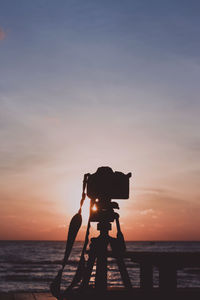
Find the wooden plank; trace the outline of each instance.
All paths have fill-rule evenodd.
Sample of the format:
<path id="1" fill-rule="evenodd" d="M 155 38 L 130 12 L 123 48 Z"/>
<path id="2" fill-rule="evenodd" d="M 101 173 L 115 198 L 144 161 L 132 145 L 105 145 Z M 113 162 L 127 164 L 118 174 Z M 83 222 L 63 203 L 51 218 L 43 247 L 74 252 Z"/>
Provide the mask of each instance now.
<path id="1" fill-rule="evenodd" d="M 56 298 L 51 295 L 52 294 L 46 293 L 34 293 L 35 300 L 55 300 Z"/>
<path id="2" fill-rule="evenodd" d="M 35 298 L 33 294 L 31 293 L 15 293 L 14 296 L 14 300 L 35 300 Z"/>
<path id="3" fill-rule="evenodd" d="M 148 292 L 148 297 L 144 290 L 138 288 L 134 288 L 130 294 L 128 291 L 123 290 L 123 288 L 109 288 L 108 295 L 105 297 L 100 299 L 109 300 L 142 300 L 151 299 L 158 300 L 162 299 L 191 300 L 200 300 L 200 288 L 179 288 L 175 290 L 171 297 L 164 298 L 162 291 L 158 288 L 154 288 Z M 33 300 L 31 299 L 38 300 L 57 300 L 48 293 L 15 293 L 17 294 L 9 293 L 0 293 L 0 300 L 11 300 L 20 299 Z M 90 300 L 94 300 L 94 299 L 98 300 L 99 298 L 95 295 L 93 293 L 89 293 L 87 298 L 86 294 L 81 297 L 75 297 L 74 300 L 82 300 L 86 299 Z"/>
<path id="4" fill-rule="evenodd" d="M 148 291 L 152 289 L 153 287 L 153 268 L 152 264 L 151 264 L 147 261 L 146 263 L 144 259 L 144 262 L 140 264 L 140 287 L 144 290 Z"/>
<path id="5" fill-rule="evenodd" d="M 200 267 L 200 252 L 134 252 L 129 251 L 125 252 L 124 257 L 129 258 L 134 262 L 141 263 L 144 259 L 149 261 L 149 263 L 151 263 L 156 266 L 159 266 L 164 261 L 166 262 L 167 260 L 171 263 L 175 264 L 177 268 L 188 267 Z M 108 256 L 113 257 L 114 257 L 113 253 L 112 252 L 108 252 Z"/>
<path id="6" fill-rule="evenodd" d="M 177 283 L 177 272 L 176 268 L 173 267 L 175 266 L 168 264 L 163 264 L 159 269 L 159 285 L 160 289 L 166 293 L 168 293 L 176 291 Z"/>
<path id="7" fill-rule="evenodd" d="M 13 300 L 14 299 L 13 294 L 9 293 L 0 293 L 0 300 Z"/>

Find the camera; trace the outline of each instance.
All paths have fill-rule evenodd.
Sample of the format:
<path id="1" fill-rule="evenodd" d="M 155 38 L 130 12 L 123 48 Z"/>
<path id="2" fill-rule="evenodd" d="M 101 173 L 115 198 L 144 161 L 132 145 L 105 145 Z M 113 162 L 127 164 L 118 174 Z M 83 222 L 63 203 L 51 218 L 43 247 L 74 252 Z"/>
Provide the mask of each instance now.
<path id="1" fill-rule="evenodd" d="M 131 173 L 125 174 L 121 172 L 113 172 L 113 170 L 109 167 L 101 167 L 97 169 L 96 173 L 88 175 L 87 184 L 87 196 L 91 199 L 128 199 L 129 197 L 129 178 L 131 177 Z"/>
<path id="2" fill-rule="evenodd" d="M 116 202 L 111 202 L 112 199 L 129 199 L 129 178 L 131 177 L 131 173 L 125 174 L 121 172 L 115 172 L 109 167 L 101 167 L 97 169 L 96 173 L 92 174 L 88 174 L 87 181 L 87 192 L 86 190 L 87 196 L 91 199 L 90 216 L 90 221 L 100 222 L 105 220 L 111 222 L 114 220 L 114 208 L 120 208 Z"/>

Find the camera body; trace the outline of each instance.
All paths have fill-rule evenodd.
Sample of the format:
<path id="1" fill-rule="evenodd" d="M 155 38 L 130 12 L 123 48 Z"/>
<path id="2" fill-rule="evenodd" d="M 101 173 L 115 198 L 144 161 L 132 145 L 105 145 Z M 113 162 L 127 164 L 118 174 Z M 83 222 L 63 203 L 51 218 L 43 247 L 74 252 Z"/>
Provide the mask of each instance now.
<path id="1" fill-rule="evenodd" d="M 101 167 L 97 169 L 96 173 L 92 174 L 88 174 L 87 183 L 87 192 L 86 190 L 87 195 L 91 200 L 90 217 L 90 221 L 98 222 L 105 221 L 112 222 L 114 219 L 114 208 L 119 208 L 117 202 L 111 202 L 112 199 L 129 199 L 129 178 L 131 177 L 131 173 L 125 174 L 121 172 L 115 172 L 109 167 Z"/>
<path id="2" fill-rule="evenodd" d="M 92 174 L 89 175 L 87 181 L 87 196 L 91 199 L 128 199 L 129 197 L 129 178 L 131 177 L 131 173 L 125 174 L 121 172 L 113 172 L 113 170 L 109 167 L 101 167 L 97 169 L 96 173 Z"/>

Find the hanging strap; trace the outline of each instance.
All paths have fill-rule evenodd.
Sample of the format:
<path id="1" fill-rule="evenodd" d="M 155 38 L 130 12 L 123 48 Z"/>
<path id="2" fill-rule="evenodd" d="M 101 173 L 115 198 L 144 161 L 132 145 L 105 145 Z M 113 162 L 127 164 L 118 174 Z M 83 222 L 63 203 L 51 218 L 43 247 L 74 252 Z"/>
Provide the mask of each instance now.
<path id="1" fill-rule="evenodd" d="M 84 175 L 83 186 L 82 197 L 80 203 L 80 208 L 77 214 L 73 216 L 69 226 L 68 235 L 67 239 L 65 252 L 64 257 L 62 264 L 62 266 L 58 272 L 56 276 L 50 285 L 50 290 L 53 296 L 57 298 L 58 299 L 62 299 L 63 297 L 61 293 L 60 288 L 63 270 L 68 262 L 69 257 L 75 240 L 82 223 L 82 217 L 81 213 L 83 204 L 86 196 L 85 190 L 88 176 L 90 174 L 86 174 Z M 86 241 L 87 240 L 88 242 L 89 229 L 90 225 L 88 221 L 88 226 L 86 234 L 86 237 L 84 245 L 82 252 L 81 257 L 79 264 L 80 265 L 79 270 L 80 272 L 81 265 L 84 261 L 84 254 L 87 246 Z M 73 284 L 71 284 L 69 288 L 71 288 Z M 77 272 L 76 271 L 75 278 L 77 274 Z"/>
<path id="2" fill-rule="evenodd" d="M 115 213 L 115 217 L 117 229 L 117 238 L 121 251 L 124 252 L 126 251 L 126 246 L 123 234 L 120 227 L 119 218 L 119 214 L 117 213 Z"/>
<path id="3" fill-rule="evenodd" d="M 85 238 L 84 244 L 81 255 L 77 269 L 73 279 L 69 287 L 67 287 L 63 294 L 63 296 L 65 296 L 71 291 L 73 287 L 79 283 L 82 279 L 85 271 L 85 254 L 86 250 L 89 240 L 89 238 L 90 222 L 88 219 L 88 223 Z"/>

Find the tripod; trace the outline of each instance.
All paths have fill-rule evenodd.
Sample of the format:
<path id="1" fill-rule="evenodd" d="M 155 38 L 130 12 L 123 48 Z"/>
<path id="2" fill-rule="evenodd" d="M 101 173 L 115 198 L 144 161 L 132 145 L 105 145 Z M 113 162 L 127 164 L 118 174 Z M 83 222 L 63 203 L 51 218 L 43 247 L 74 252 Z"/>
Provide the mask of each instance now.
<path id="1" fill-rule="evenodd" d="M 119 220 L 119 215 L 115 212 L 115 217 L 117 228 L 117 238 L 110 237 L 108 233 L 111 228 L 111 223 L 108 221 L 102 221 L 97 224 L 97 228 L 100 232 L 100 235 L 96 238 L 92 238 L 88 254 L 88 259 L 82 281 L 79 289 L 86 289 L 89 287 L 89 283 L 95 261 L 96 259 L 95 289 L 99 292 L 105 292 L 107 289 L 107 249 L 109 244 L 111 248 L 113 255 L 116 259 L 117 264 L 125 288 L 130 289 L 132 288 L 130 279 L 124 262 L 123 255 L 125 248 L 125 244 L 122 232 L 121 232 Z"/>
<path id="2" fill-rule="evenodd" d="M 53 296 L 60 300 L 70 295 L 73 296 L 73 292 L 76 294 L 89 288 L 89 283 L 95 261 L 96 261 L 95 291 L 103 293 L 107 290 L 107 250 L 109 244 L 115 257 L 124 286 L 128 291 L 132 288 L 129 276 L 123 259 L 123 255 L 126 247 L 119 223 L 119 215 L 113 211 L 120 208 L 116 202 L 111 202 L 112 198 L 117 199 L 128 199 L 129 195 L 129 178 L 131 177 L 131 173 L 126 174 L 126 175 L 120 172 L 114 172 L 110 167 L 101 167 L 93 174 L 84 174 L 82 196 L 78 213 L 73 216 L 69 226 L 65 252 L 61 267 L 50 285 L 50 289 Z M 81 226 L 82 220 L 81 211 L 86 195 L 90 198 L 90 214 L 87 227 L 84 244 L 76 272 L 70 285 L 66 288 L 64 292 L 61 289 L 61 284 L 64 268 L 68 264 L 71 251 L 78 232 Z M 88 260 L 85 262 L 85 255 L 89 238 L 90 222 L 99 222 L 96 228 L 100 231 L 100 235 L 96 238 L 92 238 L 88 255 Z M 110 237 L 108 233 L 111 228 L 111 224 L 115 219 L 117 227 L 117 238 Z M 72 289 L 79 284 L 78 289 Z"/>

